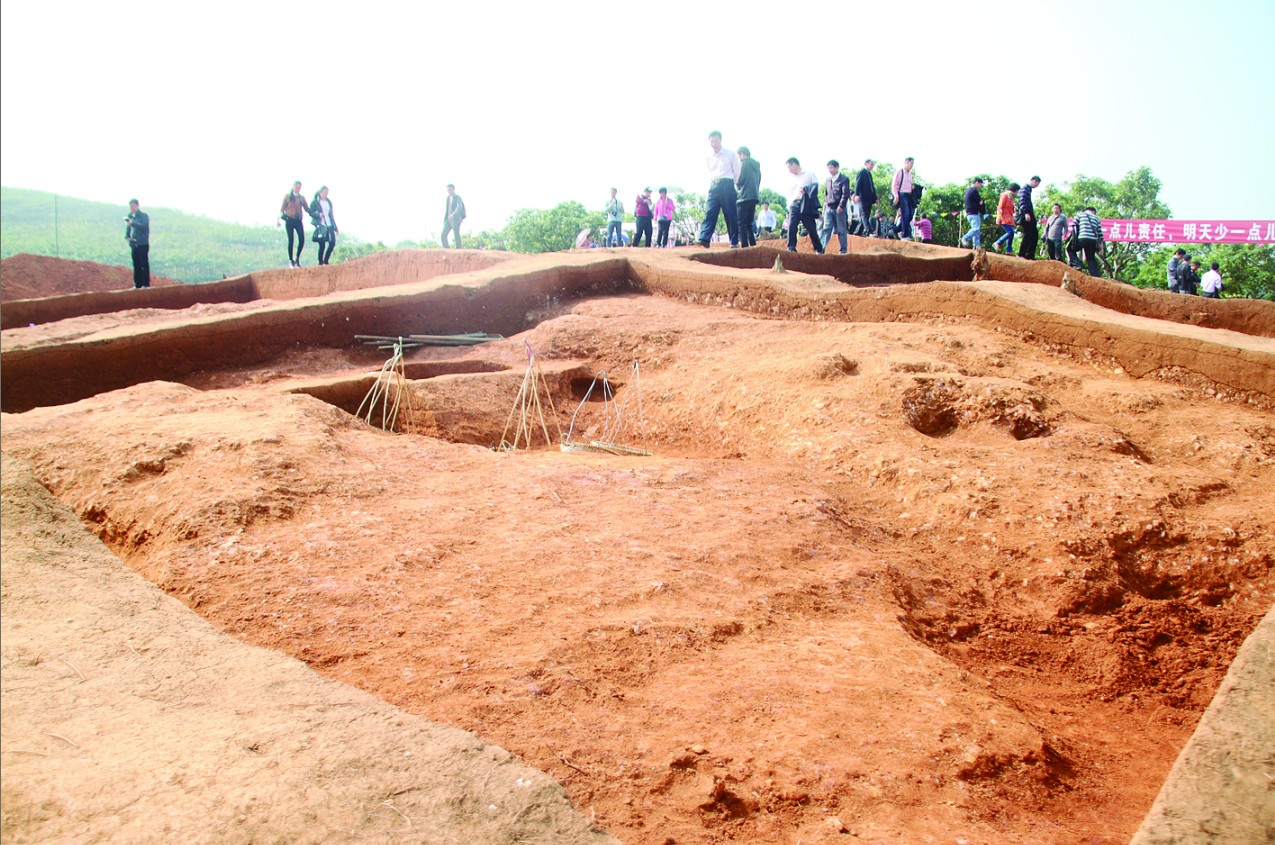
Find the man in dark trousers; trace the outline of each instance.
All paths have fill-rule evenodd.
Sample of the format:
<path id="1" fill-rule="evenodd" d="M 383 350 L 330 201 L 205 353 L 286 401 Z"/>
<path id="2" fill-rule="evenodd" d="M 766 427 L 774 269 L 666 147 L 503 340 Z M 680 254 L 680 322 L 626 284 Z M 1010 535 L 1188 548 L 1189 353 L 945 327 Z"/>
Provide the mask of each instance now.
<path id="1" fill-rule="evenodd" d="M 1069 264 L 1079 269 L 1086 269 L 1090 276 L 1099 277 L 1101 274 L 1097 259 L 1098 254 L 1102 246 L 1103 236 L 1102 223 L 1093 206 L 1089 206 L 1074 217 L 1072 224 L 1074 228 L 1075 238 L 1073 243 L 1067 247 Z M 1084 265 L 1081 264 L 1081 253 L 1084 257 Z"/>
<path id="2" fill-rule="evenodd" d="M 149 216 L 141 211 L 137 199 L 130 199 L 129 204 L 130 213 L 124 218 L 126 222 L 126 239 L 131 247 L 134 282 L 135 289 L 150 287 L 149 246 Z"/>
<path id="3" fill-rule="evenodd" d="M 651 198 L 652 189 L 647 187 L 636 197 L 634 210 L 635 222 L 635 231 L 633 239 L 630 243 L 630 247 L 638 247 L 645 235 L 646 247 L 651 247 L 653 228 L 653 206 Z"/>
<path id="4" fill-rule="evenodd" d="M 860 229 L 856 234 L 865 237 L 869 236 L 869 229 L 872 224 L 872 209 L 878 198 L 872 176 L 872 171 L 875 165 L 873 160 L 867 159 L 856 177 L 854 191 L 859 197 L 859 211 Z"/>
<path id="5" fill-rule="evenodd" d="M 460 196 L 455 193 L 455 185 L 449 183 L 446 188 L 447 195 L 444 224 L 441 237 L 442 248 L 449 248 L 448 235 L 450 231 L 455 233 L 455 248 L 462 248 L 462 243 L 460 229 L 460 225 L 466 216 L 465 206 Z"/>
<path id="6" fill-rule="evenodd" d="M 1034 176 L 1019 190 L 1016 212 L 1017 221 L 1021 231 L 1021 241 L 1018 256 L 1027 260 L 1035 260 L 1038 248 L 1038 222 L 1035 215 L 1032 194 L 1032 190 L 1040 185 L 1041 180 L 1039 176 Z"/>
<path id="7" fill-rule="evenodd" d="M 964 210 L 970 227 L 969 231 L 960 238 L 962 245 L 968 240 L 972 249 L 981 249 L 981 227 L 985 209 L 985 204 L 981 192 L 984 183 L 981 178 L 976 177 L 964 195 Z"/>
<path id="8" fill-rule="evenodd" d="M 736 206 L 740 245 L 743 247 L 756 246 L 756 239 L 754 228 L 754 219 L 759 197 L 761 170 L 759 162 L 751 157 L 751 153 L 748 147 L 740 146 L 737 151 L 740 162 L 740 169 L 736 178 L 737 198 Z"/>
<path id="9" fill-rule="evenodd" d="M 840 254 L 846 254 L 849 212 L 849 204 L 852 194 L 848 177 L 840 171 L 839 161 L 832 159 L 827 164 L 829 176 L 825 183 L 824 225 L 821 234 L 821 240 L 825 248 L 830 245 L 831 235 L 835 232 L 839 238 Z"/>

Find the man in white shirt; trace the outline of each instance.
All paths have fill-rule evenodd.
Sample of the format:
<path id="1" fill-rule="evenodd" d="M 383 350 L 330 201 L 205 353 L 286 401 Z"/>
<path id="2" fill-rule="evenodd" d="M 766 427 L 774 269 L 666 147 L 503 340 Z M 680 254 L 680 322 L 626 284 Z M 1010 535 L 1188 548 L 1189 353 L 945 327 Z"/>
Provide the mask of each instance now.
<path id="1" fill-rule="evenodd" d="M 770 204 L 764 202 L 758 217 L 758 222 L 759 231 L 767 235 L 771 234 L 776 227 L 777 223 L 777 217 L 775 211 L 771 209 Z"/>
<path id="2" fill-rule="evenodd" d="M 818 181 L 813 173 L 802 170 L 798 158 L 792 157 L 785 162 L 792 177 L 789 190 L 789 222 L 787 248 L 789 252 L 797 252 L 798 224 L 804 225 L 816 253 L 823 254 L 824 250 L 817 232 L 817 214 L 819 210 L 818 189 Z"/>
<path id="3" fill-rule="evenodd" d="M 1223 288 L 1223 284 L 1222 277 L 1219 271 L 1219 264 L 1212 261 L 1210 270 L 1203 274 L 1201 281 L 1202 297 L 1218 299 Z"/>
<path id="4" fill-rule="evenodd" d="M 723 147 L 721 132 L 713 130 L 708 137 L 712 151 L 707 160 L 709 179 L 706 214 L 698 238 L 698 245 L 708 247 L 716 230 L 719 211 L 725 218 L 731 247 L 739 247 L 739 237 L 736 207 L 737 195 L 735 184 L 740 172 L 740 160 L 734 151 Z"/>

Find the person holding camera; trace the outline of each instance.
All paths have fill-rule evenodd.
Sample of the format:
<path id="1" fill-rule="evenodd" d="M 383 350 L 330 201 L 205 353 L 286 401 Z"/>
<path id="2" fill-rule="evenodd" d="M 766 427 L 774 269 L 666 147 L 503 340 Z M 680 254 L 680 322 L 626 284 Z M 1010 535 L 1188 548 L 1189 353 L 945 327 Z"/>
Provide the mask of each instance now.
<path id="1" fill-rule="evenodd" d="M 332 204 L 328 196 L 329 190 L 327 186 L 322 186 L 316 193 L 308 209 L 314 228 L 314 238 L 319 254 L 318 265 L 326 265 L 330 263 L 330 258 L 335 246 L 336 238 L 338 232 L 333 215 Z"/>
<path id="2" fill-rule="evenodd" d="M 300 257 L 305 245 L 305 237 L 302 219 L 302 213 L 308 211 L 308 207 L 301 190 L 302 184 L 299 180 L 293 183 L 292 190 L 284 197 L 281 207 L 280 225 L 284 225 L 287 231 L 289 267 L 300 267 Z M 294 242 L 295 236 L 295 259 L 293 255 Z"/>
<path id="3" fill-rule="evenodd" d="M 140 210 L 139 201 L 134 198 L 129 201 L 130 212 L 124 219 L 126 223 L 126 239 L 131 249 L 135 290 L 150 287 L 149 246 L 149 216 Z"/>

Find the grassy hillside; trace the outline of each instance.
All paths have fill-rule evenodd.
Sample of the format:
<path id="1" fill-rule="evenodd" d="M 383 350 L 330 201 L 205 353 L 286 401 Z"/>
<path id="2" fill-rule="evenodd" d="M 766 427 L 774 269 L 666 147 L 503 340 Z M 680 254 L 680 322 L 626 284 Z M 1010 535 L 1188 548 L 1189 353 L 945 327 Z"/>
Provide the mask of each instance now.
<path id="1" fill-rule="evenodd" d="M 124 235 L 125 205 L 100 203 L 57 195 L 56 244 L 53 193 L 5 187 L 0 188 L 0 258 L 25 253 L 130 266 L 130 254 Z M 274 227 L 241 225 L 214 220 L 172 209 L 142 206 L 150 216 L 152 229 L 151 268 L 154 274 L 185 282 L 209 281 L 286 263 L 284 235 Z M 358 252 L 358 243 L 343 234 L 333 261 L 340 261 L 343 245 Z M 313 245 L 308 245 L 306 259 L 314 260 Z"/>

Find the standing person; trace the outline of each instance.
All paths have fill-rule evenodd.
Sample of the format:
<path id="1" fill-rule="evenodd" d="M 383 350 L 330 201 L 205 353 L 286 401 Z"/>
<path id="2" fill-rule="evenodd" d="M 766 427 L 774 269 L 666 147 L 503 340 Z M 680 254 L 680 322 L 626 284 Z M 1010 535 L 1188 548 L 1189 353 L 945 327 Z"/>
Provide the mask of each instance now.
<path id="1" fill-rule="evenodd" d="M 607 216 L 607 231 L 605 241 L 605 246 L 621 246 L 623 241 L 622 236 L 622 226 L 624 214 L 622 202 L 617 197 L 618 191 L 614 187 L 610 189 L 610 198 L 607 202 L 604 209 Z"/>
<path id="2" fill-rule="evenodd" d="M 968 240 L 972 249 L 981 249 L 981 231 L 982 221 L 985 211 L 985 203 L 981 193 L 984 182 L 977 176 L 964 194 L 964 211 L 970 227 L 969 231 L 960 238 L 960 243 L 964 244 Z"/>
<path id="3" fill-rule="evenodd" d="M 314 237 L 319 254 L 319 265 L 326 265 L 330 263 L 330 258 L 335 246 L 338 230 L 335 223 L 331 201 L 328 196 L 329 190 L 327 186 L 322 186 L 316 193 L 309 207 L 309 211 L 314 229 Z"/>
<path id="4" fill-rule="evenodd" d="M 914 221 L 914 227 L 922 243 L 933 243 L 932 234 L 932 222 L 927 214 L 922 214 L 918 219 Z"/>
<path id="5" fill-rule="evenodd" d="M 1192 259 L 1188 253 L 1180 263 L 1178 271 L 1178 292 L 1187 295 L 1197 295 L 1197 288 L 1201 281 L 1198 272 L 1200 265 L 1199 259 Z"/>
<path id="6" fill-rule="evenodd" d="M 1183 248 L 1177 248 L 1168 264 L 1167 271 L 1167 288 L 1170 293 L 1179 293 L 1178 282 L 1178 277 L 1180 268 L 1182 264 L 1187 258 L 1187 254 Z"/>
<path id="7" fill-rule="evenodd" d="M 736 212 L 740 246 L 747 247 L 756 245 L 754 217 L 759 197 L 761 170 L 759 162 L 752 158 L 749 147 L 739 146 L 738 157 L 740 161 L 739 170 L 735 183 L 737 190 Z"/>
<path id="8" fill-rule="evenodd" d="M 1020 187 L 1017 183 L 1010 183 L 1006 191 L 1002 192 L 998 200 L 997 221 L 1004 231 L 1001 237 L 994 242 L 993 247 L 998 251 L 1008 254 L 1012 254 L 1015 234 L 1015 199 Z M 1003 250 L 1001 244 L 1006 244 Z"/>
<path id="9" fill-rule="evenodd" d="M 1016 212 L 1016 222 L 1022 226 L 1022 234 L 1018 256 L 1027 260 L 1035 260 L 1037 251 L 1039 231 L 1033 205 L 1032 190 L 1040 184 L 1041 180 L 1039 176 L 1033 176 L 1019 191 Z"/>
<path id="10" fill-rule="evenodd" d="M 719 213 L 725 217 L 730 242 L 733 248 L 739 244 L 736 181 L 740 173 L 740 160 L 734 152 L 722 146 L 722 137 L 720 131 L 715 130 L 709 133 L 708 138 L 712 152 L 707 158 L 709 181 L 706 214 L 699 233 L 698 244 L 704 248 L 710 245 L 715 232 Z"/>
<path id="11" fill-rule="evenodd" d="M 298 181 L 293 183 L 292 190 L 285 196 L 281 205 L 281 221 L 287 232 L 289 263 L 289 267 L 299 267 L 301 255 L 305 245 L 305 237 L 302 219 L 302 213 L 308 210 L 308 205 L 301 192 L 302 183 Z M 295 259 L 293 255 L 294 236 L 296 241 Z"/>
<path id="12" fill-rule="evenodd" d="M 1085 268 L 1090 276 L 1097 277 L 1101 276 L 1097 258 L 1103 239 L 1102 223 L 1093 206 L 1089 206 L 1074 217 L 1073 224 L 1075 237 L 1074 244 L 1069 244 L 1067 252 L 1069 265 L 1081 268 L 1079 254 L 1083 253 L 1085 261 Z"/>
<path id="13" fill-rule="evenodd" d="M 135 198 L 129 200 L 129 213 L 124 219 L 126 223 L 125 237 L 130 246 L 133 269 L 134 289 L 150 287 L 149 246 L 149 216 L 140 210 L 139 201 Z"/>
<path id="14" fill-rule="evenodd" d="M 835 231 L 838 237 L 840 254 L 846 254 L 848 249 L 848 225 L 849 221 L 848 208 L 852 194 L 849 177 L 840 172 L 839 162 L 834 159 L 827 163 L 829 178 L 826 182 L 824 220 L 821 238 L 825 246 L 830 243 L 831 234 Z"/>
<path id="15" fill-rule="evenodd" d="M 652 189 L 646 187 L 641 194 L 635 198 L 635 234 L 629 246 L 634 247 L 639 246 L 644 235 L 647 247 L 651 247 L 652 231 L 652 206 L 651 195 Z"/>
<path id="16" fill-rule="evenodd" d="M 875 163 L 872 159 L 866 159 L 863 167 L 856 175 L 854 191 L 859 197 L 858 206 L 861 229 L 859 234 L 865 237 L 869 236 L 873 218 L 872 213 L 873 207 L 878 199 L 872 175 Z"/>
<path id="17" fill-rule="evenodd" d="M 1063 261 L 1063 241 L 1068 230 L 1068 220 L 1062 213 L 1061 204 L 1053 203 L 1051 213 L 1046 222 L 1045 231 L 1045 241 L 1049 260 Z"/>
<path id="18" fill-rule="evenodd" d="M 914 166 L 914 158 L 906 157 L 902 166 L 893 176 L 891 191 L 894 205 L 898 208 L 901 216 L 900 223 L 901 238 L 905 240 L 912 240 L 911 224 L 915 210 L 915 198 L 913 191 L 915 186 L 912 174 L 912 170 Z"/>
<path id="19" fill-rule="evenodd" d="M 856 193 L 852 193 L 849 205 L 848 228 L 850 234 L 857 235 L 863 231 L 863 225 L 860 216 L 860 196 Z"/>
<path id="20" fill-rule="evenodd" d="M 446 186 L 447 197 L 445 205 L 445 215 L 441 239 L 442 248 L 449 248 L 448 236 L 449 232 L 455 233 L 455 248 L 462 248 L 462 239 L 460 229 L 461 223 L 467 215 L 465 205 L 461 197 L 455 193 L 455 185 L 450 183 Z"/>
<path id="21" fill-rule="evenodd" d="M 666 187 L 661 187 L 658 192 L 659 196 L 654 207 L 654 214 L 658 227 L 656 247 L 663 248 L 668 247 L 668 235 L 675 209 L 674 201 L 668 197 Z"/>
<path id="22" fill-rule="evenodd" d="M 1205 273 L 1201 280 L 1202 295 L 1207 298 L 1212 298 L 1216 299 L 1220 298 L 1220 294 L 1224 287 L 1218 263 L 1212 261 L 1210 270 Z"/>
<path id="23" fill-rule="evenodd" d="M 772 234 L 777 224 L 777 217 L 775 212 L 770 206 L 769 202 L 763 202 L 758 220 L 758 224 L 760 233 L 768 236 Z"/>
<path id="24" fill-rule="evenodd" d="M 789 199 L 790 203 L 788 220 L 789 224 L 787 246 L 789 252 L 797 252 L 797 246 L 799 223 L 805 226 L 812 245 L 817 254 L 824 254 L 824 249 L 817 232 L 818 183 L 813 173 L 802 170 L 798 158 L 790 157 L 785 164 L 793 178 L 790 183 Z"/>

